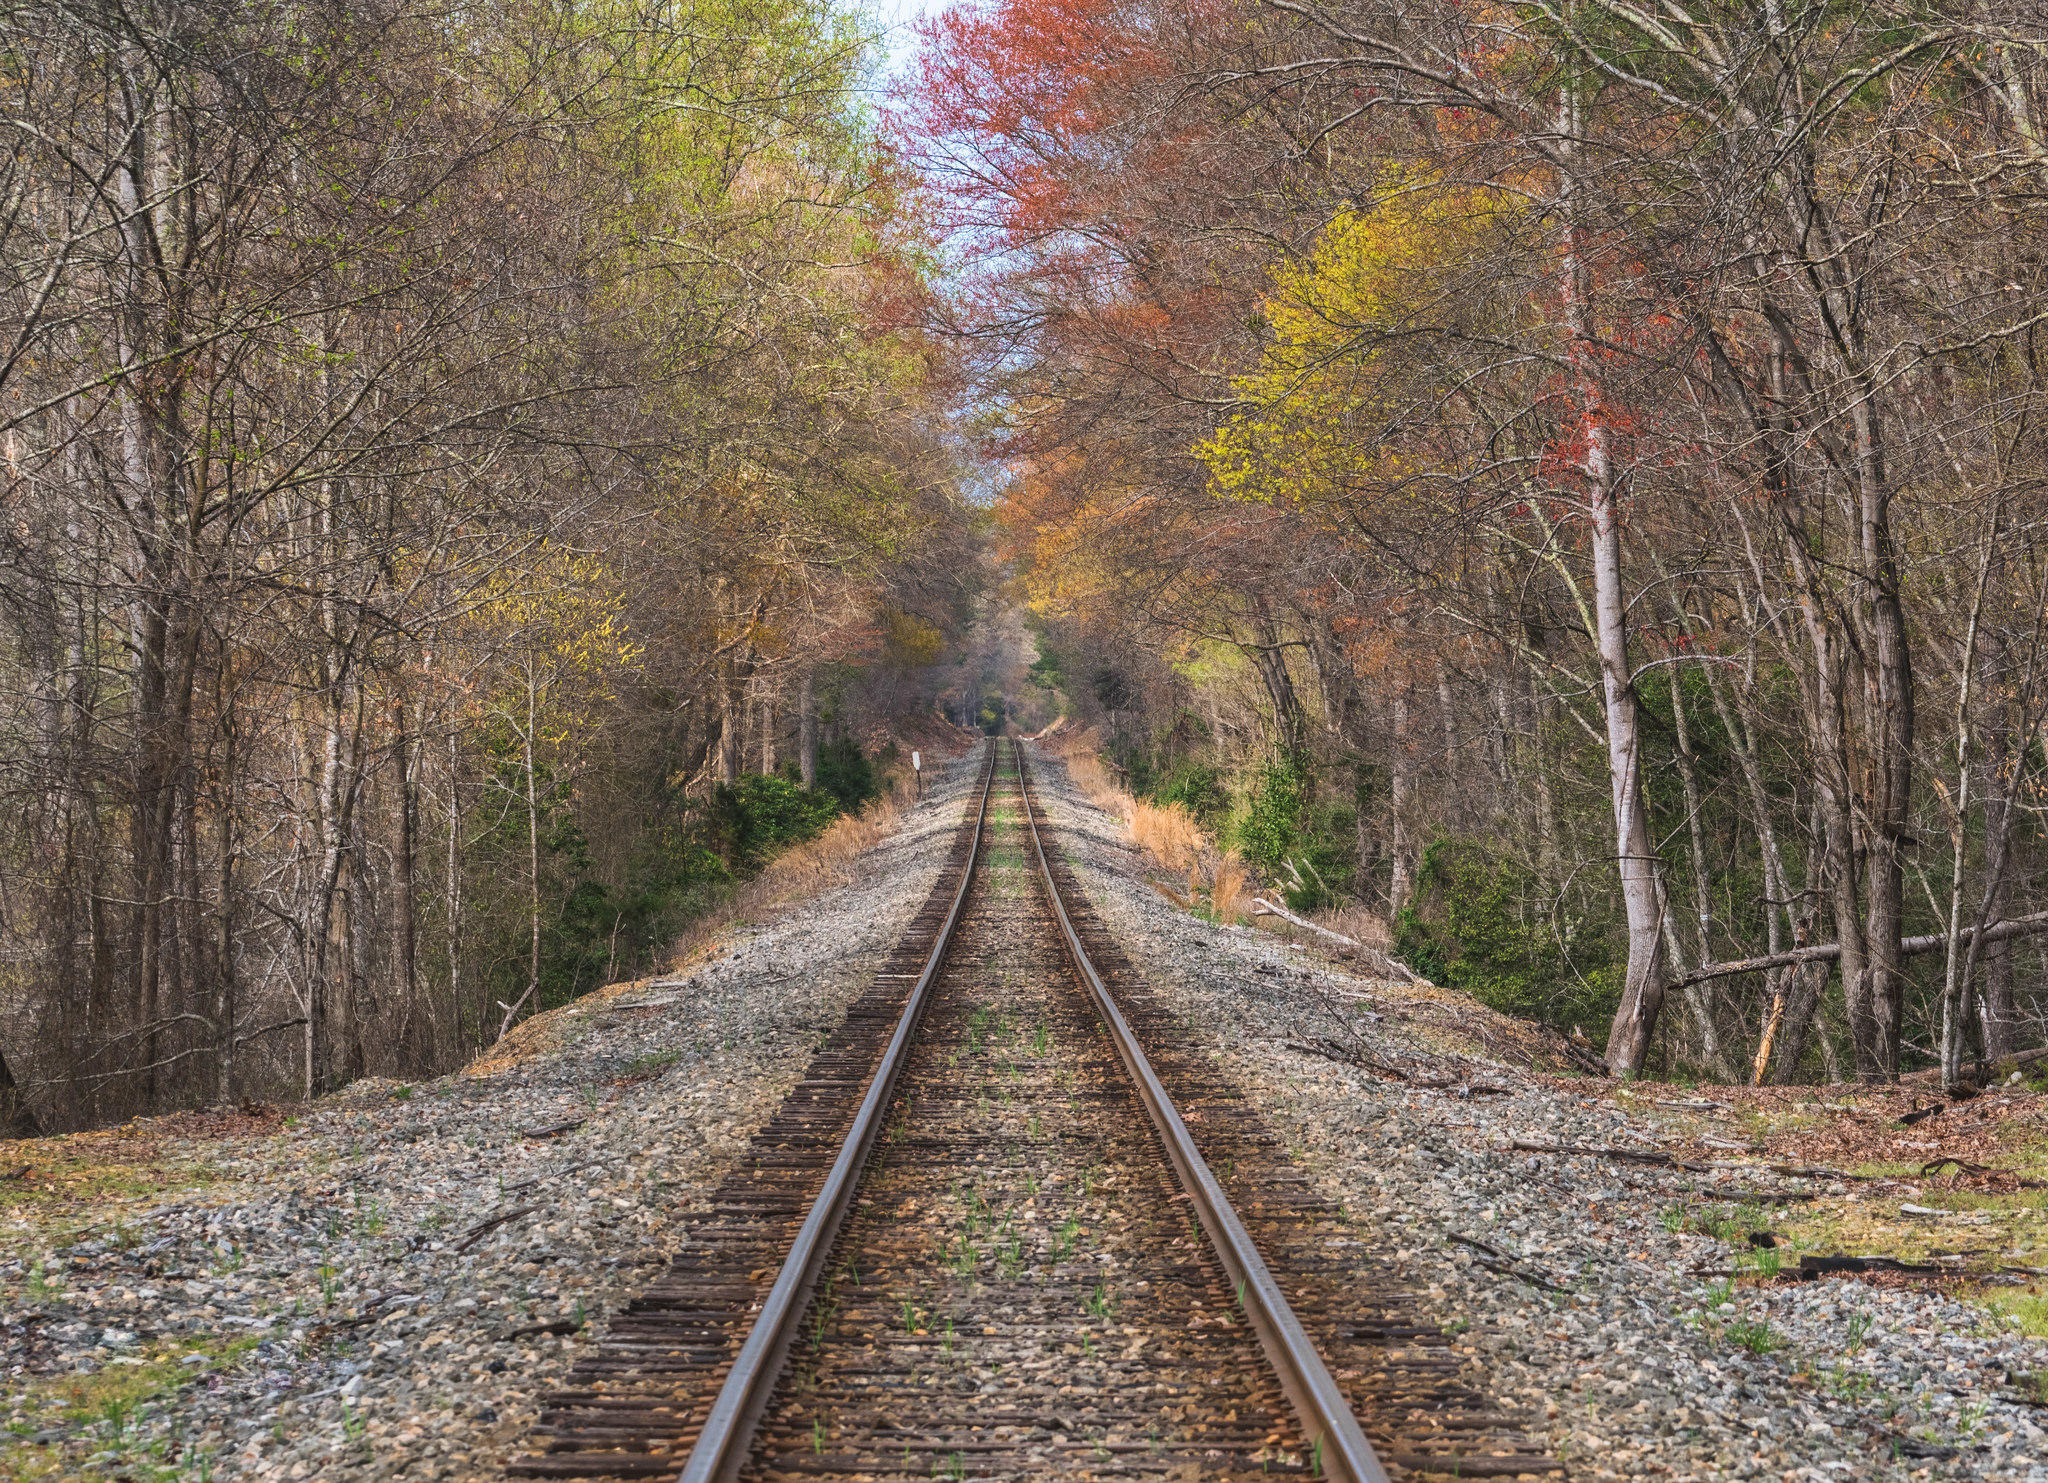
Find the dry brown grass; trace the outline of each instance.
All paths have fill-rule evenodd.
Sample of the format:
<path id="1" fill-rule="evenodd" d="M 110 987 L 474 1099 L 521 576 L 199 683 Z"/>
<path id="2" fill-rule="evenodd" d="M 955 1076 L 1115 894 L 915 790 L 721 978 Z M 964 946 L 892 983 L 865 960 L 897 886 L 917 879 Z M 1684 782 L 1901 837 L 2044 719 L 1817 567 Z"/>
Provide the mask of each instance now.
<path id="1" fill-rule="evenodd" d="M 1335 910 L 1316 913 L 1312 918 L 1317 924 L 1375 950 L 1385 952 L 1391 949 L 1394 939 L 1392 929 L 1386 918 L 1362 905 L 1353 904 Z"/>
<path id="2" fill-rule="evenodd" d="M 1224 852 L 1217 861 L 1212 877 L 1211 898 L 1212 913 L 1219 922 L 1235 924 L 1243 920 L 1249 902 L 1248 873 L 1234 852 Z"/>
<path id="3" fill-rule="evenodd" d="M 1162 806 L 1134 798 L 1119 785 L 1098 752 L 1099 737 L 1092 730 L 1061 736 L 1049 749 L 1063 753 L 1074 785 L 1097 807 L 1121 819 L 1132 842 L 1152 857 L 1164 870 L 1186 878 L 1185 896 L 1174 890 L 1171 897 L 1191 909 L 1199 909 L 1206 876 L 1210 913 L 1220 922 L 1235 924 L 1245 919 L 1251 897 L 1248 871 L 1234 852 L 1219 852 L 1189 810 L 1178 804 Z"/>
<path id="4" fill-rule="evenodd" d="M 1209 842 L 1193 816 L 1180 804 L 1160 806 L 1141 800 L 1130 800 L 1125 824 L 1133 842 L 1150 853 L 1169 870 L 1177 874 L 1190 873 L 1198 865 Z"/>
<path id="5" fill-rule="evenodd" d="M 1107 765 L 1094 750 L 1083 751 L 1077 750 L 1066 755 L 1069 775 L 1077 788 L 1098 808 L 1129 823 L 1136 803 L 1114 779 Z"/>

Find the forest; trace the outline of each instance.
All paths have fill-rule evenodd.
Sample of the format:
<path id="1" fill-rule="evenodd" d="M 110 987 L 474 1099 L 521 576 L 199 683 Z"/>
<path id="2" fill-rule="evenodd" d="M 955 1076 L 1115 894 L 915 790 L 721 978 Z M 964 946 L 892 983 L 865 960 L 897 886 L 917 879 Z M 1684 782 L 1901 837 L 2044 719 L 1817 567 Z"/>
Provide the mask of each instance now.
<path id="1" fill-rule="evenodd" d="M 1591 1040 L 1610 1073 L 1760 1082 L 1886 1080 L 1925 1070 L 1960 1092 L 2044 1041 L 2044 883 L 2042 350 L 2047 12 L 2030 2 L 1628 0 L 989 0 L 933 19 L 891 116 L 936 227 L 962 264 L 941 303 L 981 391 L 981 431 L 1012 477 L 998 508 L 1001 539 L 1039 618 L 1045 678 L 1064 682 L 1138 792 L 1194 811 L 1303 909 L 1361 902 L 1419 970 Z"/>
<path id="2" fill-rule="evenodd" d="M 421 1076 L 460 1064 L 520 1016 L 664 960 L 681 926 L 762 859 L 875 791 L 861 729 L 956 630 L 980 580 L 944 403 L 947 365 L 924 326 L 927 276 L 896 171 L 861 100 L 875 26 L 810 0 L 483 0 L 59 0 L 0 8 L 0 860 L 0 1095 L 13 1127 L 58 1130 L 175 1106 L 316 1095 L 364 1075 Z"/>
<path id="3" fill-rule="evenodd" d="M 2008 1071 L 2048 1037 L 2048 616 L 2040 347 L 2048 322 L 2048 10 L 2031 1 L 1479 4 L 1464 0 L 972 0 L 930 13 L 893 63 L 877 18 L 821 0 L 3 0 L 0 43 L 0 1117 L 21 1132 L 449 1069 L 528 1014 L 664 963 L 680 932 L 774 854 L 874 795 L 880 723 L 940 710 L 965 723 L 1073 713 L 1138 795 L 1188 814 L 1295 910 L 1361 913 L 1418 972 L 1589 1041 L 1609 1073 L 1758 1083 L 1936 1076 L 1953 1090 Z M 976 666 L 974 624 L 1022 605 L 1038 645 L 1026 695 L 941 689 Z"/>

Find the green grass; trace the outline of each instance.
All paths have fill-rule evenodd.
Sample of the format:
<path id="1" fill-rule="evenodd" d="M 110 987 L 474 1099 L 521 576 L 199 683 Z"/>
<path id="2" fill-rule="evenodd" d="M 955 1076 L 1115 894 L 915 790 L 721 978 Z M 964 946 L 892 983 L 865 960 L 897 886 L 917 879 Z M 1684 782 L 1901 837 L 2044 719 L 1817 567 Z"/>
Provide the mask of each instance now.
<path id="1" fill-rule="evenodd" d="M 1991 1311 L 2009 1319 L 2017 1320 L 2020 1331 L 2035 1339 L 2048 1339 L 2048 1296 L 2033 1291 L 1989 1290 L 1980 1299 Z M 2048 1386 L 2048 1374 L 2033 1377 L 2039 1385 Z M 2048 1390 L 2044 1390 L 2043 1399 L 2048 1401 Z"/>
<path id="2" fill-rule="evenodd" d="M 9 1384 L 18 1401 L 14 1409 L 31 1433 L 62 1428 L 72 1435 L 45 1445 L 22 1441 L 0 1452 L 0 1483 L 27 1483 L 48 1478 L 81 1476 L 77 1467 L 82 1456 L 106 1450 L 117 1454 L 119 1465 L 110 1460 L 101 1475 L 142 1477 L 177 1476 L 130 1455 L 138 1448 L 140 1427 L 152 1402 L 231 1364 L 261 1341 L 254 1335 L 246 1335 L 223 1341 L 182 1342 L 161 1348 L 138 1365 L 109 1365 L 94 1374 L 19 1378 Z M 207 1365 L 189 1365 L 182 1362 L 191 1353 L 205 1356 Z"/>
<path id="3" fill-rule="evenodd" d="M 1730 1342 L 1760 1357 L 1783 1347 L 1783 1340 L 1772 1331 L 1766 1320 L 1735 1320 L 1728 1324 L 1724 1332 Z"/>
<path id="4" fill-rule="evenodd" d="M 680 1051 L 671 1049 L 643 1054 L 626 1063 L 620 1074 L 620 1079 L 653 1077 L 673 1065 L 680 1059 Z"/>

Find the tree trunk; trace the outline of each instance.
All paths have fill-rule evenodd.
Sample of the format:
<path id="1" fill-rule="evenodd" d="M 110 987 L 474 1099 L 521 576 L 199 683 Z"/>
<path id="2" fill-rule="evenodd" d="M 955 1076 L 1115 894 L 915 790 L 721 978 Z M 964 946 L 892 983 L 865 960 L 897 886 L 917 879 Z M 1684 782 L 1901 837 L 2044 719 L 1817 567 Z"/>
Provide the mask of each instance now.
<path id="1" fill-rule="evenodd" d="M 1389 821 L 1391 872 L 1389 895 L 1389 915 L 1396 915 L 1407 905 L 1413 889 L 1414 857 L 1407 823 L 1412 785 L 1412 766 L 1409 735 L 1409 711 L 1405 687 L 1397 683 L 1393 705 L 1393 732 L 1389 755 L 1390 796 Z"/>
<path id="2" fill-rule="evenodd" d="M 447 739 L 448 745 L 446 870 L 444 936 L 449 976 L 451 1024 L 460 1043 L 464 1021 L 463 1015 L 460 934 L 462 903 L 460 860 L 459 744 L 455 733 L 451 729 Z M 478 1024 L 480 1040 L 483 1020 L 480 1013 Z"/>
<path id="3" fill-rule="evenodd" d="M 1821 1000 L 1830 976 L 1830 965 L 1823 963 L 1804 963 L 1786 970 L 1783 1024 L 1771 1062 L 1769 1082 L 1779 1085 L 1790 1084 L 1796 1076 L 1811 1039 Z"/>
<path id="4" fill-rule="evenodd" d="M 1642 1071 L 1665 994 L 1666 965 L 1663 960 L 1664 895 L 1658 860 L 1650 841 L 1641 781 L 1641 741 L 1628 646 L 1618 496 L 1609 448 L 1609 429 L 1603 394 L 1592 366 L 1594 335 L 1589 296 L 1590 276 L 1578 255 L 1575 227 L 1568 225 L 1564 294 L 1582 407 L 1585 475 L 1593 564 L 1595 633 L 1602 683 L 1616 855 L 1627 921 L 1627 965 L 1621 998 L 1604 1055 L 1611 1074 L 1627 1078 Z"/>
<path id="5" fill-rule="evenodd" d="M 43 1131 L 32 1108 L 21 1094 L 4 1054 L 0 1052 L 0 1136 L 17 1139 L 39 1137 Z"/>
<path id="6" fill-rule="evenodd" d="M 1289 672 L 1279 630 L 1270 615 L 1266 599 L 1261 595 L 1257 600 L 1253 643 L 1248 650 L 1274 708 L 1276 744 L 1282 754 L 1291 757 L 1300 750 L 1304 741 L 1304 718 L 1298 695 Z"/>
<path id="7" fill-rule="evenodd" d="M 800 772 L 803 788 L 815 789 L 817 785 L 817 755 L 818 743 L 813 671 L 806 667 L 801 682 L 798 743 Z"/>
<path id="8" fill-rule="evenodd" d="M 530 944 L 528 985 L 520 1003 L 534 999 L 537 993 L 541 962 L 541 890 L 537 787 L 534 736 L 538 724 L 536 684 L 529 659 L 527 723 L 522 739 L 522 755 L 525 773 L 525 788 L 528 817 Z M 520 1007 L 516 1004 L 500 1032 L 501 1037 Z M 737 753 L 738 733 L 734 731 L 732 752 Z"/>
<path id="9" fill-rule="evenodd" d="M 744 678 L 739 673 L 738 660 L 734 658 L 725 661 L 720 678 L 720 707 L 721 733 L 719 741 L 719 779 L 727 787 L 735 786 L 739 775 L 743 745 L 743 692 Z"/>
<path id="10" fill-rule="evenodd" d="M 2018 1049 L 2014 978 L 2013 941 L 2002 939 L 1984 945 L 1980 957 L 1984 977 L 1980 1007 L 1982 1044 L 1986 1061 L 1994 1065 Z M 2025 845 L 2020 831 L 2011 827 L 2011 803 L 1994 787 L 1987 793 L 1985 811 L 1987 837 L 2005 836 L 2010 840 L 2008 864 L 1991 882 L 1991 898 L 1985 920 L 2002 921 L 2010 914 L 2013 878 L 2024 873 L 2025 862 L 2018 858 Z M 1988 747 L 1987 772 L 1996 777 L 2003 771 L 2003 758 L 1997 750 L 2001 738 L 1994 735 Z"/>
<path id="11" fill-rule="evenodd" d="M 419 795 L 419 748 L 408 730 L 408 715 L 402 700 L 394 706 L 397 724 L 396 750 L 399 775 L 399 790 L 394 871 L 394 970 L 396 993 L 409 1016 L 416 999 L 417 973 L 417 870 Z"/>
<path id="12" fill-rule="evenodd" d="M 234 782 L 240 761 L 235 746 L 237 735 L 232 698 L 223 687 L 220 705 L 222 721 L 223 753 L 220 771 L 222 796 L 217 805 L 217 899 L 215 905 L 214 1019 L 218 1027 L 216 1062 L 216 1101 L 223 1106 L 233 1104 L 236 1071 L 237 981 L 234 904 L 236 851 Z"/>

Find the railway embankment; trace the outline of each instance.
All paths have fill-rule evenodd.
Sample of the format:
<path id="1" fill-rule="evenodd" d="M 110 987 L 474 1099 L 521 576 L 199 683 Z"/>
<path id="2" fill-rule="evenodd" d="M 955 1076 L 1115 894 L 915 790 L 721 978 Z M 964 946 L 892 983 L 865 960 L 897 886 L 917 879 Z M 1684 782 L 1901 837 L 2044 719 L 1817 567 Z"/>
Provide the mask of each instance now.
<path id="1" fill-rule="evenodd" d="M 1042 802 L 1100 921 L 1351 1225 L 1524 1425 L 1580 1478 L 2048 1478 L 2048 1348 L 1988 1304 L 2003 1291 L 2023 1311 L 2040 1225 L 2040 1193 L 2025 1184 L 2042 1132 L 2040 1098 L 2013 1088 L 1898 1126 L 1926 1097 L 1810 1089 L 1810 1101 L 1575 1078 L 1481 1008 L 1445 992 L 1373 979 L 1272 933 L 1212 926 L 1166 903 L 1110 818 L 1084 802 L 1049 759 L 1038 774 Z M 606 991 L 532 1023 L 468 1073 L 414 1086 L 370 1082 L 305 1109 L 254 1108 L 170 1117 L 26 1148 L 0 1189 L 0 1269 L 11 1438 L 0 1446 L 0 1479 L 84 1476 L 155 1478 L 495 1477 L 610 1313 L 669 1259 L 675 1214 L 696 1208 L 733 1166 L 931 890 L 977 769 L 959 761 L 841 885 L 730 934 L 683 972 Z M 1802 1257 L 1899 1255 L 1906 1270 L 1795 1281 Z M 1925 1174 L 1900 1162 L 1907 1152 L 1961 1159 Z"/>
<path id="2" fill-rule="evenodd" d="M 0 1480 L 125 1476 L 139 1479 L 494 1478 L 603 1319 L 667 1260 L 674 1221 L 716 1186 L 890 949 L 936 878 L 976 771 L 973 755 L 954 760 L 841 884 L 755 923 L 736 923 L 679 973 L 610 988 L 528 1022 L 467 1071 L 421 1084 L 363 1082 L 309 1107 L 209 1112 L 143 1120 L 120 1129 L 18 1145 L 0 1188 L 0 1313 L 9 1433 L 0 1442 Z"/>
<path id="3" fill-rule="evenodd" d="M 1213 927 L 1164 900 L 1121 827 L 1045 766 L 1039 793 L 1098 912 L 1159 993 L 1214 1037 L 1213 1053 L 1317 1182 L 1447 1329 L 1493 1389 L 1581 1478 L 2048 1479 L 2048 1344 L 2040 1339 L 2048 1228 L 2042 1188 L 2024 1182 L 2048 1173 L 2048 1098 L 2013 1086 L 1927 1117 L 1941 1098 L 1925 1089 L 1695 1089 L 1558 1074 L 1563 1061 L 1461 994 L 1361 977 L 1323 952 L 1265 931 Z M 1799 1278 L 1802 1259 L 1905 1253 L 1905 1265 L 1948 1269 Z M 1952 1138 L 1966 1165 L 2022 1171 L 1941 1188 L 1958 1170 L 1919 1172 Z"/>

